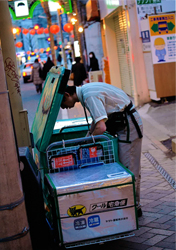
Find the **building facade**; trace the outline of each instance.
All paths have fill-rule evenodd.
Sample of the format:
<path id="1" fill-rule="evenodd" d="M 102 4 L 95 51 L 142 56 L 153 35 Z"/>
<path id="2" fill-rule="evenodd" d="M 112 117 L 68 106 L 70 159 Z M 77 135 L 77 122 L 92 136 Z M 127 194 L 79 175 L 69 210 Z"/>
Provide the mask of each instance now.
<path id="1" fill-rule="evenodd" d="M 110 0 L 99 0 L 100 14 L 102 25 L 101 32 L 102 30 L 102 38 L 104 55 L 108 57 L 111 82 L 111 84 L 123 89 L 126 93 L 134 98 L 135 105 L 138 106 L 150 101 L 151 99 L 156 100 L 161 100 L 157 97 L 158 93 L 155 85 L 156 75 L 154 75 L 154 66 L 151 59 L 151 49 L 145 50 L 141 30 L 141 21 L 148 18 L 149 15 L 158 15 L 161 13 L 165 13 L 175 11 L 175 7 L 172 1 L 161 0 L 145 1 L 149 4 L 144 5 L 144 1 L 130 0 L 131 1 L 123 0 L 116 1 Z M 172 91 L 173 95 L 176 92 Z M 172 73 L 174 77 L 174 72 L 172 72 Z M 168 83 L 169 85 L 169 78 Z"/>

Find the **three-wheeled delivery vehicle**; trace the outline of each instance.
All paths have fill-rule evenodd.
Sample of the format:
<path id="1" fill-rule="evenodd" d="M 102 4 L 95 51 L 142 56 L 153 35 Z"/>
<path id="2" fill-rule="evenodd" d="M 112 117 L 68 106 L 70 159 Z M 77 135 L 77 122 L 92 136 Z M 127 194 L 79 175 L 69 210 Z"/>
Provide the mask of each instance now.
<path id="1" fill-rule="evenodd" d="M 79 118 L 57 121 L 56 127 L 56 121 L 64 93 L 69 77 L 70 71 L 61 66 L 58 74 L 49 72 L 47 76 L 32 128 L 32 132 L 34 140 L 34 152 L 35 162 L 40 172 L 42 185 L 46 220 L 58 246 L 62 246 L 69 248 L 109 241 L 130 236 L 134 230 L 138 229 L 138 223 L 136 209 L 136 205 L 134 175 L 119 162 L 118 157 L 118 138 L 112 136 L 107 133 L 101 136 L 85 137 L 88 130 L 88 125 L 85 118 Z"/>

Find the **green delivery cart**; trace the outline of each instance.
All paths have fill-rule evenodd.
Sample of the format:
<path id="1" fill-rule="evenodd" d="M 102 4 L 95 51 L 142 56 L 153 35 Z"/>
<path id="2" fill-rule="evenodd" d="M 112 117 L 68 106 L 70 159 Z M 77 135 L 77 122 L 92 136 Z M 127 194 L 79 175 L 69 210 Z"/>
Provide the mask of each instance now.
<path id="1" fill-rule="evenodd" d="M 80 118 L 56 121 L 69 76 L 70 71 L 61 66 L 59 74 L 48 73 L 45 83 L 32 128 L 32 132 L 34 140 L 34 156 L 37 167 L 41 174 L 44 202 L 46 220 L 57 245 L 69 248 L 114 240 L 134 235 L 133 231 L 138 229 L 138 223 L 136 209 L 135 186 L 134 175 L 118 161 L 118 139 L 105 132 L 103 136 L 85 137 L 88 129 L 88 125 L 85 118 Z"/>

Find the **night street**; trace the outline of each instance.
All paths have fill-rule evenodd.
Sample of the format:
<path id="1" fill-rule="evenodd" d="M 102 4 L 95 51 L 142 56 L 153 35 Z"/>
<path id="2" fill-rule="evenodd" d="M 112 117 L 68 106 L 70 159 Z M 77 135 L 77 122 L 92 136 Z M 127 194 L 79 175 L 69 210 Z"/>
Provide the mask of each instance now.
<path id="1" fill-rule="evenodd" d="M 140 108 L 139 111 L 143 119 L 144 127 L 144 133 L 142 154 L 142 158 L 141 162 L 142 166 L 141 201 L 142 205 L 143 215 L 139 220 L 139 230 L 133 232 L 135 236 L 91 246 L 91 249 L 105 249 L 108 247 L 112 249 L 123 250 L 129 250 L 146 249 L 150 250 L 155 249 L 159 250 L 166 249 L 175 249 L 175 190 L 176 186 L 175 181 L 175 161 L 176 157 L 174 153 L 170 150 L 171 144 L 167 143 L 168 148 L 165 147 L 161 141 L 169 141 L 169 138 L 172 138 L 174 134 L 175 128 L 173 117 L 175 110 L 175 101 L 171 101 L 165 104 L 159 104 L 155 103 L 147 104 Z M 21 83 L 22 98 L 24 107 L 28 110 L 29 124 L 32 125 L 32 124 L 40 97 L 40 94 L 36 94 L 35 87 L 32 83 L 26 84 Z M 84 113 L 82 108 L 79 103 L 74 109 L 68 110 L 60 111 L 57 119 L 68 118 L 72 118 L 84 116 Z M 78 249 L 90 249 L 90 246 L 79 247 Z M 167 121 L 165 118 L 167 112 Z M 52 250 L 55 248 L 48 248 Z"/>
<path id="2" fill-rule="evenodd" d="M 91 250 L 176 250 L 176 14 L 175 0 L 0 0 L 0 152 L 0 250 L 63 250 L 68 249 Z"/>

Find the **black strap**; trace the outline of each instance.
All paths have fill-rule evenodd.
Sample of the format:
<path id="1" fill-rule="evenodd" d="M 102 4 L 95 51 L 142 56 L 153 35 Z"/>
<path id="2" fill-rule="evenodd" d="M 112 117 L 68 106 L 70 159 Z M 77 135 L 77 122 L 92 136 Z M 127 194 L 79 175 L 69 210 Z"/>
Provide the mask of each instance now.
<path id="1" fill-rule="evenodd" d="M 129 111 L 129 116 L 130 114 L 133 123 L 137 131 L 139 138 L 142 138 L 143 136 L 140 128 L 139 125 L 136 120 L 133 114 L 133 113 L 137 111 L 135 109 L 131 109 L 133 110 Z"/>
<path id="2" fill-rule="evenodd" d="M 126 142 L 128 143 L 132 143 L 129 140 L 130 136 L 130 132 L 128 119 L 127 118 L 127 114 L 130 115 L 130 116 L 135 127 L 137 131 L 139 138 L 142 138 L 143 136 L 140 128 L 139 125 L 136 120 L 133 114 L 135 111 L 136 113 L 136 109 L 133 108 L 131 111 L 131 109 L 133 106 L 133 104 L 131 100 L 130 103 L 125 109 L 123 112 L 126 114 L 125 117 L 126 122 L 127 126 L 127 138 Z M 123 142 L 125 141 L 120 141 Z"/>
<path id="3" fill-rule="evenodd" d="M 130 115 L 130 116 L 135 127 L 137 131 L 139 138 L 142 138 L 143 136 L 140 128 L 133 114 L 135 111 L 136 113 L 136 109 L 133 108 L 131 111 L 131 109 L 133 106 L 132 101 L 130 101 L 130 104 L 126 107 L 124 111 L 129 115 Z"/>
<path id="4" fill-rule="evenodd" d="M 130 131 L 129 122 L 127 116 L 127 115 L 132 107 L 133 105 L 131 100 L 130 103 L 125 109 L 122 113 L 126 114 L 125 115 L 124 119 L 125 117 L 125 121 L 127 128 L 127 134 L 126 141 L 124 140 L 120 140 L 119 138 L 119 142 L 127 143 L 131 143 L 130 139 L 129 141 L 130 137 Z"/>
<path id="5" fill-rule="evenodd" d="M 130 135 L 130 131 L 129 124 L 126 112 L 125 114 L 125 118 L 127 127 L 127 132 L 126 143 L 131 143 L 130 139 L 129 141 Z"/>
<path id="6" fill-rule="evenodd" d="M 124 111 L 128 113 L 133 106 L 132 100 L 131 102 L 130 100 L 130 104 L 126 107 Z"/>
<path id="7" fill-rule="evenodd" d="M 88 120 L 87 114 L 84 104 L 83 107 L 86 119 L 88 126 L 89 131 L 90 130 L 90 126 Z"/>

